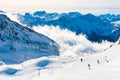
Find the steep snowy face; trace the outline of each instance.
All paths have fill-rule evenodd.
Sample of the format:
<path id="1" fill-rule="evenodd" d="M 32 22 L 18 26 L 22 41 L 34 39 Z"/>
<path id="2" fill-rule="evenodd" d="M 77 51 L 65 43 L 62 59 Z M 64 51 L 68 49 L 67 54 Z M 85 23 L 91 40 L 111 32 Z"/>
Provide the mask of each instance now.
<path id="1" fill-rule="evenodd" d="M 95 16 L 91 14 L 89 14 L 83 15 L 77 12 L 61 13 L 62 14 L 54 13 L 47 13 L 44 11 L 38 11 L 34 13 L 33 14 L 29 13 L 24 14 L 26 15 L 21 15 L 19 14 L 18 16 L 21 23 L 32 27 L 35 26 L 39 26 L 37 25 L 43 26 L 45 25 L 52 26 L 50 25 L 55 26 L 60 26 L 61 29 L 67 29 L 71 31 L 76 33 L 77 35 L 81 34 L 81 33 L 86 35 L 87 39 L 91 40 L 89 41 L 98 42 L 102 42 L 102 40 L 107 40 L 113 42 L 115 42 L 118 38 L 120 34 L 119 32 L 118 34 L 118 30 L 115 29 L 113 23 L 112 25 L 110 21 L 106 21 L 99 17 Z M 114 39 L 113 37 L 114 35 Z"/>
<path id="2" fill-rule="evenodd" d="M 35 32 L 32 30 L 17 23 L 13 21 L 12 21 L 5 15 L 0 14 L 0 60 L 5 62 L 6 63 L 10 64 L 11 63 L 19 63 L 29 59 L 35 58 L 39 57 L 44 56 L 59 55 L 58 46 L 59 45 L 52 40 L 46 36 L 45 36 L 41 34 L 37 34 L 39 33 Z"/>

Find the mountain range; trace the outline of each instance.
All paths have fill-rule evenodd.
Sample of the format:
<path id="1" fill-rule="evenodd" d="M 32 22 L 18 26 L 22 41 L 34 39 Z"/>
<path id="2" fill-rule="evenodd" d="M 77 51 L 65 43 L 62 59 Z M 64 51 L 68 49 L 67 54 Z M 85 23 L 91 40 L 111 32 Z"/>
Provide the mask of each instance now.
<path id="1" fill-rule="evenodd" d="M 111 23 L 111 20 L 106 20 L 108 19 L 101 16 L 103 15 L 99 16 L 96 16 L 92 14 L 87 14 L 83 15 L 78 12 L 60 13 L 62 14 L 56 13 L 48 13 L 44 11 L 37 11 L 33 13 L 18 14 L 18 18 L 22 24 L 24 24 L 30 27 L 37 26 L 46 26 L 44 25 L 53 26 L 58 26 L 62 29 L 67 29 L 71 31 L 76 33 L 77 35 L 81 34 L 85 34 L 87 39 L 93 42 L 99 42 L 99 43 L 103 41 L 103 40 L 107 40 L 108 41 L 113 42 L 117 41 L 120 35 L 120 28 L 118 24 L 118 27 L 115 27 L 115 24 Z M 111 19 L 111 16 L 110 17 Z"/>

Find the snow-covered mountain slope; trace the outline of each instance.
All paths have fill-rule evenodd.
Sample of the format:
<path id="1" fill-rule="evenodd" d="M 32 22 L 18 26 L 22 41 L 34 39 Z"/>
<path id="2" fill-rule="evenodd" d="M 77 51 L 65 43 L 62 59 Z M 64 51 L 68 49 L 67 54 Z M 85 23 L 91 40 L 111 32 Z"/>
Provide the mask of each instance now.
<path id="1" fill-rule="evenodd" d="M 104 19 L 98 16 L 92 15 L 94 14 L 89 14 L 83 15 L 78 12 L 60 13 L 62 14 L 54 13 L 47 13 L 44 11 L 36 11 L 38 12 L 30 13 L 25 13 L 24 15 L 22 14 L 18 14 L 19 19 L 21 23 L 32 27 L 34 26 L 38 26 L 38 25 L 42 26 L 46 25 L 51 26 L 60 26 L 61 29 L 67 29 L 71 31 L 76 33 L 77 35 L 81 34 L 85 34 L 88 40 L 96 42 L 102 42 L 102 40 L 107 40 L 113 42 L 117 41 L 120 35 L 119 31 L 120 29 L 115 27 L 111 22 L 107 20 L 108 21 L 102 20 Z M 107 18 L 106 16 L 105 19 Z"/>
<path id="2" fill-rule="evenodd" d="M 67 56 L 49 57 L 44 57 L 36 59 L 26 61 L 18 65 L 4 65 L 0 66 L 0 80 L 41 80 L 39 79 L 44 80 L 91 80 L 89 79 L 96 80 L 119 80 L 120 78 L 119 73 L 120 75 L 120 67 L 119 69 L 120 63 L 120 56 L 119 52 L 120 46 L 119 42 L 116 42 L 115 44 L 110 47 L 105 51 L 101 53 L 97 54 L 91 54 L 93 55 L 88 54 L 81 56 Z M 91 64 L 90 69 L 88 68 L 88 64 Z M 82 57 L 83 61 L 81 63 L 81 59 Z M 99 63 L 96 61 L 99 60 Z"/>
<path id="3" fill-rule="evenodd" d="M 57 43 L 56 43 L 52 40 L 46 36 L 45 36 L 34 31 L 15 22 L 10 20 L 6 15 L 0 14 L 0 61 L 2 61 L 8 64 L 15 63 L 19 63 L 29 59 L 37 58 L 43 56 L 59 55 L 59 51 L 58 49 L 59 47 Z"/>

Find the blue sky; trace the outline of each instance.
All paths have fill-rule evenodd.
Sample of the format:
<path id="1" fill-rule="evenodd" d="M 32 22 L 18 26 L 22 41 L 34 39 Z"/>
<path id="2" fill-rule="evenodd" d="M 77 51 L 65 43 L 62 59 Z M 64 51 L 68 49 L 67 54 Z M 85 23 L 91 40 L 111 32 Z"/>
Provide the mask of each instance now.
<path id="1" fill-rule="evenodd" d="M 74 10 L 88 8 L 118 8 L 120 5 L 120 0 L 0 0 L 0 8 L 1 10 L 12 11 L 25 11 L 23 10 L 28 11 L 30 11 L 41 10 L 55 11 L 64 10 L 62 11 L 67 10 Z"/>

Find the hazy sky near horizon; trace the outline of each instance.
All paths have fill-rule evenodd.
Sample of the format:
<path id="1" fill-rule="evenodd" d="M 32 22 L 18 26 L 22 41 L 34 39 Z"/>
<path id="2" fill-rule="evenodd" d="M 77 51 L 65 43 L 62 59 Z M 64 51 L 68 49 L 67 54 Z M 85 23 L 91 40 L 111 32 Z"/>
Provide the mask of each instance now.
<path id="1" fill-rule="evenodd" d="M 69 9 L 74 10 L 72 9 L 87 8 L 99 8 L 97 7 L 101 8 L 100 7 L 104 8 L 102 7 L 109 8 L 118 8 L 120 5 L 120 0 L 0 0 L 0 8 L 1 10 L 12 11 L 24 11 L 24 10 L 28 11 L 43 10 L 54 10 L 52 11 L 57 10 L 55 11 L 60 10 L 67 9 L 65 10 Z"/>

